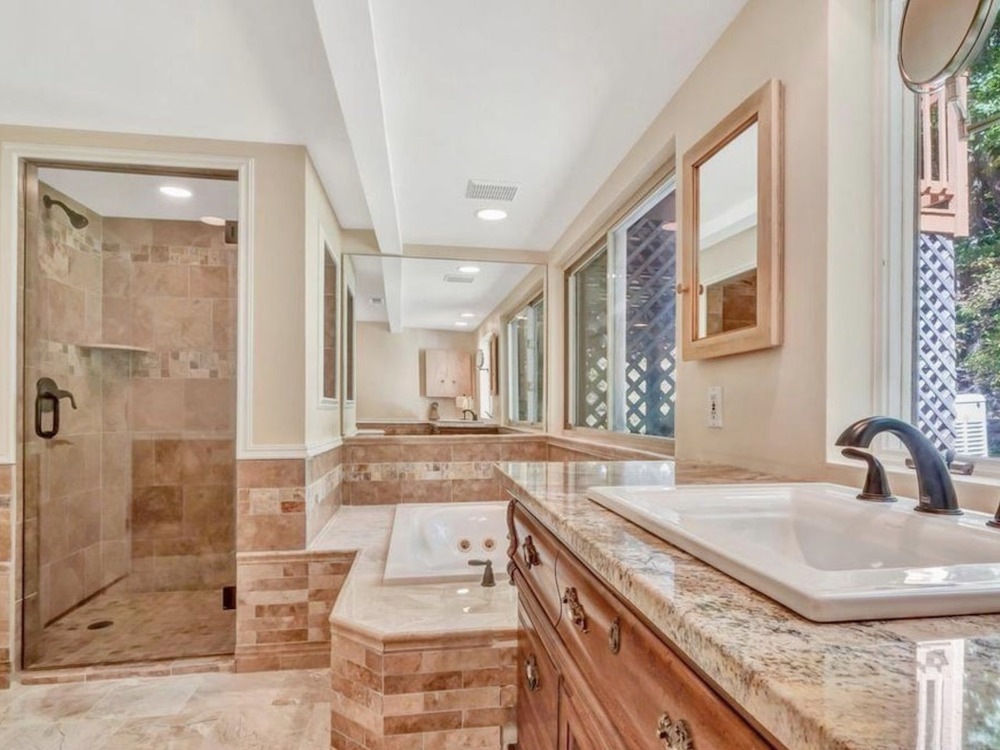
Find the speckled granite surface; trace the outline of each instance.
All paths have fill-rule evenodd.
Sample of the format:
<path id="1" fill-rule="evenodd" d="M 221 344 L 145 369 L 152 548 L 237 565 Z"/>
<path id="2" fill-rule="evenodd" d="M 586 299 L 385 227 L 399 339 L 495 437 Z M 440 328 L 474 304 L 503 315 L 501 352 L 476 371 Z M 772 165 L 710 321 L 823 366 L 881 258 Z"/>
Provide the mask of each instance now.
<path id="1" fill-rule="evenodd" d="M 1000 746 L 1000 615 L 830 624 L 812 623 L 586 499 L 586 488 L 598 485 L 653 485 L 676 478 L 678 484 L 781 480 L 764 474 L 703 464 L 659 462 L 591 463 L 501 463 L 504 484 L 522 499 L 525 506 L 562 539 L 565 544 L 643 614 L 723 691 L 747 710 L 765 730 L 791 750 L 997 750 Z"/>

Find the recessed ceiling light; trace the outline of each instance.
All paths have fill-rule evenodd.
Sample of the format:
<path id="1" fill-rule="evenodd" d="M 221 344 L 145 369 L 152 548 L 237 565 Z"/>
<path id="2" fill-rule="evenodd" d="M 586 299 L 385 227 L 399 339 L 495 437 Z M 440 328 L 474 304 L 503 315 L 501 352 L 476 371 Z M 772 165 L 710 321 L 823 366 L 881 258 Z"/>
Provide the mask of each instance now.
<path id="1" fill-rule="evenodd" d="M 476 266 L 462 266 L 458 268 L 459 273 L 471 274 L 475 274 L 480 272 L 480 268 Z"/>
<path id="2" fill-rule="evenodd" d="M 453 324 L 458 327 L 466 327 L 470 324 L 464 321 L 457 321 Z"/>
<path id="3" fill-rule="evenodd" d="M 462 313 L 461 316 L 463 318 L 475 318 L 477 314 L 473 313 L 465 312 L 467 313 Z"/>
<path id="4" fill-rule="evenodd" d="M 480 219 L 486 221 L 499 221 L 507 218 L 507 212 L 501 209 L 493 208 L 484 208 L 476 211 L 476 216 Z"/>
<path id="5" fill-rule="evenodd" d="M 174 198 L 190 198 L 193 194 L 191 190 L 179 186 L 166 185 L 159 187 L 159 191 L 166 196 Z"/>
<path id="6" fill-rule="evenodd" d="M 223 218 L 215 216 L 204 216 L 200 218 L 201 222 L 211 226 L 224 226 L 227 221 Z"/>

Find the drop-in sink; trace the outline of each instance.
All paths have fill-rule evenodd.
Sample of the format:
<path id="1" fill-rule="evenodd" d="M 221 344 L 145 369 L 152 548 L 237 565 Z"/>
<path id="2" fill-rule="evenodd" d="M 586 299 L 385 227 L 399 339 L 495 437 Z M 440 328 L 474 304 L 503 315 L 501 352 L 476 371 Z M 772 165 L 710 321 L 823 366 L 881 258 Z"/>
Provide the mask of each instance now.
<path id="1" fill-rule="evenodd" d="M 595 487 L 587 491 L 590 499 L 810 619 L 823 622 L 986 613 L 1000 613 L 1000 530 L 985 527 L 986 515 L 969 512 L 961 516 L 935 516 L 913 511 L 915 503 L 904 499 L 892 504 L 865 503 L 856 499 L 857 489 L 828 484 L 727 485 L 672 487 Z"/>

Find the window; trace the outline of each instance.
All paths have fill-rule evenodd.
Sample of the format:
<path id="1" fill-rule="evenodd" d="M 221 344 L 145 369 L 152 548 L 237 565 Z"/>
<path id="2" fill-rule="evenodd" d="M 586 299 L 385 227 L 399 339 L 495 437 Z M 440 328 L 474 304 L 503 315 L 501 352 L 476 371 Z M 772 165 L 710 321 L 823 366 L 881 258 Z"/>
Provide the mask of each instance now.
<path id="1" fill-rule="evenodd" d="M 911 419 L 942 450 L 950 449 L 963 456 L 1000 457 L 1000 116 L 1000 26 L 995 26 L 984 49 L 968 68 L 936 92 L 916 97 L 915 195 L 917 223 L 912 251 L 913 304 L 912 359 L 909 387 Z"/>
<path id="2" fill-rule="evenodd" d="M 674 182 L 669 180 L 613 227 L 602 242 L 569 270 L 568 285 L 570 423 L 574 426 L 673 438 L 675 415 L 676 312 L 676 208 Z"/>
<path id="3" fill-rule="evenodd" d="M 323 274 L 323 334 L 322 361 L 323 365 L 322 394 L 325 399 L 338 399 L 337 382 L 338 365 L 336 352 L 337 348 L 337 285 L 338 281 L 337 268 L 329 246 L 324 243 L 323 248 L 324 265 Z"/>
<path id="4" fill-rule="evenodd" d="M 542 422 L 544 413 L 544 362 L 544 300 L 539 297 L 517 312 L 507 323 L 509 375 L 508 417 L 510 421 L 535 424 Z"/>
<path id="5" fill-rule="evenodd" d="M 345 400 L 349 402 L 355 402 L 355 302 L 353 290 L 347 288 L 346 296 L 345 347 L 346 351 L 345 384 L 346 393 Z"/>

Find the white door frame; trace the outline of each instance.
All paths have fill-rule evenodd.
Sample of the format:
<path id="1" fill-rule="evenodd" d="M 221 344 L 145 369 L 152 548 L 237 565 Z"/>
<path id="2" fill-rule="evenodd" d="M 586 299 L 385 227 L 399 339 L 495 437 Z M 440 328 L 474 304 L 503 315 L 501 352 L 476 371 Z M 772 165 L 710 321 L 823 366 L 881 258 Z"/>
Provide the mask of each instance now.
<path id="1" fill-rule="evenodd" d="M 36 161 L 199 170 L 224 170 L 237 172 L 239 197 L 238 232 L 238 316 L 236 448 L 237 458 L 258 457 L 268 449 L 252 445 L 253 405 L 252 334 L 254 158 L 248 157 L 175 153 L 108 148 L 62 146 L 52 144 L 7 142 L 0 149 L 0 465 L 15 464 L 18 450 L 17 431 L 22 412 L 18 400 L 18 379 L 22 365 L 18 342 L 18 260 L 20 255 L 19 218 L 21 189 L 19 184 L 20 166 L 23 161 Z"/>

